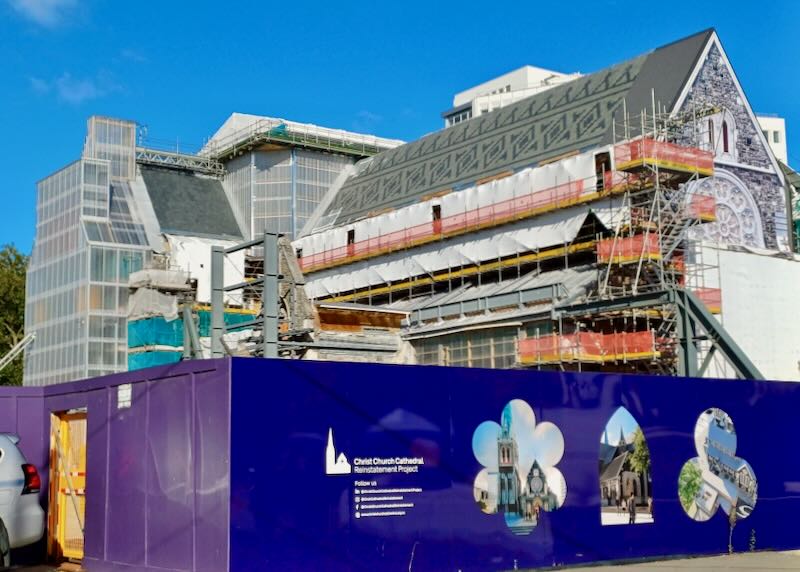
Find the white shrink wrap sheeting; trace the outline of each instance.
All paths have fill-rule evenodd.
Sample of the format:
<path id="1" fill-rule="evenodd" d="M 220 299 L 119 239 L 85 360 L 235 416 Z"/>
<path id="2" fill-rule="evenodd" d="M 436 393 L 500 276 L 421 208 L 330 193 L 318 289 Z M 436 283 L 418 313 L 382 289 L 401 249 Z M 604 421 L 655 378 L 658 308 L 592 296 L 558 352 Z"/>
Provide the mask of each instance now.
<path id="1" fill-rule="evenodd" d="M 594 152 L 588 152 L 561 160 L 547 165 L 522 169 L 508 176 L 479 185 L 470 185 L 429 200 L 425 200 L 359 221 L 304 236 L 293 242 L 296 248 L 302 248 L 304 257 L 347 246 L 348 231 L 354 231 L 356 243 L 432 223 L 432 206 L 439 205 L 443 220 L 535 193 L 560 187 L 572 182 L 582 184 L 584 195 L 595 191 Z M 559 194 L 568 193 L 567 188 L 560 188 Z"/>
<path id="2" fill-rule="evenodd" d="M 211 273 L 211 246 L 221 246 L 227 248 L 237 244 L 233 241 L 190 236 L 185 236 L 166 234 L 165 237 L 169 246 L 170 263 L 174 267 L 189 272 L 191 277 L 197 279 L 197 301 L 201 303 L 210 303 L 211 293 L 210 277 Z M 225 286 L 236 284 L 244 280 L 244 265 L 245 251 L 240 251 L 233 254 L 225 256 L 224 273 L 224 282 Z M 226 302 L 235 304 L 242 302 L 233 297 L 241 295 L 235 292 L 226 296 Z"/>
<path id="3" fill-rule="evenodd" d="M 528 252 L 569 243 L 573 241 L 590 211 L 589 206 L 579 206 L 501 227 L 489 229 L 440 242 L 427 244 L 410 251 L 403 251 L 342 267 L 333 268 L 312 274 L 307 277 L 306 289 L 309 297 L 316 298 L 389 283 L 484 262 L 488 262 L 520 253 Z"/>

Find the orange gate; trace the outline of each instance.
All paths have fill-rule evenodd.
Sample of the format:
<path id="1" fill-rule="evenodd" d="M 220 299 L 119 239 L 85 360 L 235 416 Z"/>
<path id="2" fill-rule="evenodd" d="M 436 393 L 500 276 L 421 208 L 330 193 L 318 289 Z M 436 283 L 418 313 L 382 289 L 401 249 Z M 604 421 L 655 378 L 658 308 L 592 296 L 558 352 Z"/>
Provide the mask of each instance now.
<path id="1" fill-rule="evenodd" d="M 86 463 L 86 427 L 87 417 L 85 411 L 73 411 L 51 415 L 49 508 L 48 521 L 48 552 L 50 556 L 59 559 L 65 558 L 79 560 L 83 558 L 84 544 Z"/>

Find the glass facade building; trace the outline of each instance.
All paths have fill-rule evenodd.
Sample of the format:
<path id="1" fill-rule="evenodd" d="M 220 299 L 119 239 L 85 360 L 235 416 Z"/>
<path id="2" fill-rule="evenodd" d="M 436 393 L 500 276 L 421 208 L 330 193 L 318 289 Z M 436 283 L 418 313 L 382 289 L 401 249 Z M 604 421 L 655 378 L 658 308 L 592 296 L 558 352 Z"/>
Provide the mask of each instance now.
<path id="1" fill-rule="evenodd" d="M 37 189 L 37 220 L 36 235 L 27 275 L 25 330 L 36 334 L 36 340 L 25 352 L 24 381 L 25 385 L 44 385 L 126 370 L 126 322 L 129 273 L 141 268 L 150 254 L 151 249 L 133 203 L 129 183 L 135 171 L 135 123 L 93 116 L 89 122 L 88 135 L 82 158 L 39 182 Z"/>
<path id="2" fill-rule="evenodd" d="M 203 262 L 170 251 L 169 239 L 184 237 L 236 241 L 267 231 L 296 236 L 342 171 L 365 154 L 355 151 L 332 152 L 310 147 L 326 136 L 347 140 L 373 139 L 376 149 L 400 143 L 294 123 L 290 128 L 304 130 L 305 146 L 282 140 L 280 145 L 255 146 L 240 154 L 212 159 L 213 170 L 205 157 L 137 147 L 137 124 L 131 121 L 93 116 L 89 121 L 81 158 L 37 183 L 37 230 L 27 274 L 25 331 L 36 335 L 35 341 L 25 350 L 23 384 L 39 386 L 128 370 L 128 303 L 130 274 L 148 266 L 155 255 L 192 272 L 195 279 L 203 280 Z M 203 248 L 192 256 L 210 254 Z"/>
<path id="3" fill-rule="evenodd" d="M 242 227 L 249 233 L 248 239 L 264 231 L 284 234 L 292 238 L 298 234 L 335 180 L 347 166 L 353 164 L 354 158 L 346 156 L 296 148 L 271 151 L 253 151 L 237 157 L 226 164 L 227 174 L 223 182 L 224 186 Z"/>

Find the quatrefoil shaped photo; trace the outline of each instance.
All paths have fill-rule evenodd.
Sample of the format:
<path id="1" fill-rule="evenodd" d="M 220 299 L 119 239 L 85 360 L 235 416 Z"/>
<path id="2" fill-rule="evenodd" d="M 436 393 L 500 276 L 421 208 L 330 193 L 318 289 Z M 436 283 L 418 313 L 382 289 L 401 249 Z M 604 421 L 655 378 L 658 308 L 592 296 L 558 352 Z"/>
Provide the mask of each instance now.
<path id="1" fill-rule="evenodd" d="M 500 425 L 494 421 L 485 421 L 478 426 L 473 434 L 472 447 L 476 459 L 484 467 L 475 478 L 473 489 L 475 502 L 485 514 L 503 513 L 506 524 L 512 533 L 519 535 L 529 535 L 541 520 L 543 512 L 554 511 L 563 505 L 567 491 L 564 475 L 556 468 L 564 453 L 564 439 L 560 430 L 554 423 L 542 422 L 537 424 L 533 409 L 526 401 L 516 399 L 508 402 L 502 410 Z"/>
<path id="2" fill-rule="evenodd" d="M 721 409 L 709 408 L 698 417 L 694 433 L 695 447 L 698 455 L 685 463 L 680 473 L 678 481 L 678 492 L 681 505 L 688 516 L 697 521 L 708 521 L 721 507 L 731 520 L 746 518 L 754 509 L 757 499 L 757 481 L 754 471 L 748 462 L 736 456 L 737 444 L 737 434 L 731 417 Z"/>

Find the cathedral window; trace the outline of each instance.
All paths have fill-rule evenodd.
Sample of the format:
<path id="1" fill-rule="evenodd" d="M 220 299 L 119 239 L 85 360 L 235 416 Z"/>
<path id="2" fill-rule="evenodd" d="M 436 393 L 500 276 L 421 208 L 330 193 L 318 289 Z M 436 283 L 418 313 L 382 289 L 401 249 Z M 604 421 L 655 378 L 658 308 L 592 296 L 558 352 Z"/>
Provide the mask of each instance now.
<path id="1" fill-rule="evenodd" d="M 734 117 L 730 111 L 724 110 L 721 112 L 713 115 L 706 120 L 700 140 L 701 146 L 714 153 L 715 158 L 728 161 L 738 161 L 736 146 L 737 136 L 737 129 Z"/>
<path id="2" fill-rule="evenodd" d="M 710 150 L 714 150 L 714 123 L 713 119 L 709 119 L 708 122 L 707 129 L 708 145 Z"/>
<path id="3" fill-rule="evenodd" d="M 729 153 L 729 147 L 728 126 L 727 121 L 723 120 L 722 123 L 722 127 L 723 149 L 723 153 Z"/>

